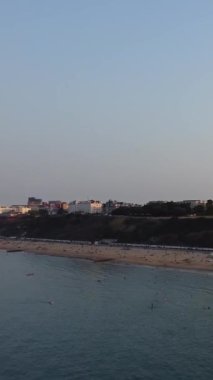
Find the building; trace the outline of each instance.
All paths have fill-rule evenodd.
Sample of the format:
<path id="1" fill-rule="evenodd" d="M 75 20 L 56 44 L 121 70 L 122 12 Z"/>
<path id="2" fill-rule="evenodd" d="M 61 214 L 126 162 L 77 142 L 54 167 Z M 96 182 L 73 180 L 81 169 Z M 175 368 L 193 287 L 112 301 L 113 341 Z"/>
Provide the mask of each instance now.
<path id="1" fill-rule="evenodd" d="M 57 215 L 59 211 L 61 208 L 62 202 L 58 200 L 52 200 L 54 201 L 49 201 L 48 204 L 47 208 L 48 210 L 49 215 Z"/>
<path id="2" fill-rule="evenodd" d="M 206 206 L 206 201 L 202 200 L 184 200 L 181 202 L 179 203 L 185 204 L 189 204 L 191 209 L 193 209 L 198 206 Z"/>
<path id="3" fill-rule="evenodd" d="M 69 206 L 67 202 L 57 200 L 55 201 L 49 201 L 47 204 L 48 213 L 51 215 L 56 215 L 60 212 L 64 212 L 68 211 L 68 208 Z"/>
<path id="4" fill-rule="evenodd" d="M 33 197 L 29 197 L 28 200 L 28 206 L 32 208 L 33 209 L 39 208 L 38 209 L 40 208 L 38 207 L 42 205 L 42 199 L 37 198 Z"/>
<path id="5" fill-rule="evenodd" d="M 87 201 L 74 201 L 70 203 L 69 204 L 68 212 L 71 213 L 91 214 L 98 214 L 102 213 L 102 202 L 95 200 L 89 200 Z"/>
<path id="6" fill-rule="evenodd" d="M 63 201 L 61 204 L 61 206 L 62 210 L 67 211 L 68 211 L 69 205 L 68 203 Z"/>
<path id="7" fill-rule="evenodd" d="M 119 201 L 113 200 L 108 200 L 103 206 L 103 210 L 104 214 L 110 215 L 113 211 L 119 208 L 124 207 L 133 207 L 140 206 L 133 203 Z"/>
<path id="8" fill-rule="evenodd" d="M 71 214 L 76 213 L 78 212 L 78 201 L 73 201 L 69 203 L 68 212 L 69 213 L 73 213 Z"/>
<path id="9" fill-rule="evenodd" d="M 13 210 L 12 211 L 11 207 L 7 206 L 0 206 L 0 214 L 8 214 L 12 212 Z"/>
<path id="10" fill-rule="evenodd" d="M 31 212 L 31 207 L 30 207 L 26 205 L 13 205 L 11 206 L 10 207 L 10 208 L 14 213 L 19 214 L 27 214 L 30 210 Z"/>
<path id="11" fill-rule="evenodd" d="M 123 206 L 123 202 L 119 202 L 115 200 L 108 200 L 104 205 L 104 213 L 109 215 L 110 214 L 116 209 L 121 207 Z"/>

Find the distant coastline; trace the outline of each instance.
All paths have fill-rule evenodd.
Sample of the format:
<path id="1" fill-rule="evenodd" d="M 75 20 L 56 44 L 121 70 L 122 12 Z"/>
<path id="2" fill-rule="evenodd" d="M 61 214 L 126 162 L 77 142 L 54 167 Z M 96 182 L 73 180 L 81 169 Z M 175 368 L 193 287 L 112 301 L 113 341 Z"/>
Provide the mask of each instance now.
<path id="1" fill-rule="evenodd" d="M 95 262 L 101 262 L 110 261 L 118 263 L 138 264 L 142 265 L 151 266 L 172 268 L 194 270 L 202 270 L 213 271 L 213 255 L 211 250 L 207 251 L 200 249 L 195 251 L 186 249 L 156 248 L 131 247 L 129 246 L 114 246 L 87 244 L 79 244 L 65 244 L 58 242 L 31 241 L 17 240 L 18 239 L 11 240 L 2 238 L 0 241 L 0 250 L 13 252 L 18 251 L 30 252 L 35 254 L 65 257 L 85 259 L 91 260 Z"/>

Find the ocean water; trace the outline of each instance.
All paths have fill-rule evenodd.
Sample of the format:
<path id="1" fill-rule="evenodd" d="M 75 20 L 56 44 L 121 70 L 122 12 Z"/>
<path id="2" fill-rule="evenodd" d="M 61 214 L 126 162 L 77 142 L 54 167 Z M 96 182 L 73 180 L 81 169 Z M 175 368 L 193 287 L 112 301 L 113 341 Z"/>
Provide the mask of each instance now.
<path id="1" fill-rule="evenodd" d="M 170 380 L 174 379 L 189 380 L 213 380 L 213 274 L 203 272 L 192 272 L 107 263 L 95 263 L 84 260 L 69 259 L 35 255 L 26 253 L 0 253 L 0 380 L 34 380 L 87 379 L 96 380 L 121 379 Z M 27 276 L 30 272 L 35 275 Z"/>

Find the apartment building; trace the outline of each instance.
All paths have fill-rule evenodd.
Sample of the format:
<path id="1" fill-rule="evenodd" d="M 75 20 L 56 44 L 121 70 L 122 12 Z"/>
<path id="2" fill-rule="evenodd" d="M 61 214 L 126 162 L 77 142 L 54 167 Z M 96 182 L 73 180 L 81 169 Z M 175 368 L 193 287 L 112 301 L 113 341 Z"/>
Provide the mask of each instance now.
<path id="1" fill-rule="evenodd" d="M 89 200 L 87 201 L 74 201 L 69 203 L 68 213 L 72 213 L 91 214 L 98 214 L 102 213 L 102 202 L 95 200 Z"/>

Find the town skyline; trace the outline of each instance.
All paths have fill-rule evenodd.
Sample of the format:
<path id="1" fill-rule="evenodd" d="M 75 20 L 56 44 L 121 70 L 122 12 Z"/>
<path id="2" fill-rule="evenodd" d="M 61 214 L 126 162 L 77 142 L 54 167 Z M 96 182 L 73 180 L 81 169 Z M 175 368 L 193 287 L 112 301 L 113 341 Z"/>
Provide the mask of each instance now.
<path id="1" fill-rule="evenodd" d="M 62 202 L 71 203 L 75 201 L 79 202 L 84 201 L 97 201 L 103 203 L 110 201 L 139 205 L 143 205 L 152 202 L 184 202 L 188 201 L 190 202 L 195 201 L 206 202 L 213 199 L 213 194 L 212 197 L 205 198 L 193 198 L 193 197 L 186 199 L 150 199 L 144 202 L 139 202 L 132 200 L 131 201 L 123 199 L 115 199 L 112 197 L 110 197 L 106 199 L 102 199 L 99 197 L 90 197 L 85 198 L 77 197 L 72 197 L 69 199 L 65 199 L 61 197 L 55 198 L 51 198 L 49 197 L 45 198 L 36 196 L 32 196 L 25 198 L 23 202 L 14 201 L 12 202 L 2 202 L 0 198 L 0 206 L 5 205 L 26 205 L 30 202 L 29 201 L 31 198 L 35 200 L 40 201 L 40 203 L 45 203 L 58 202 L 56 201 Z"/>
<path id="2" fill-rule="evenodd" d="M 28 218 L 59 217 L 68 217 L 74 215 L 97 215 L 105 217 L 117 216 L 138 217 L 146 218 L 153 217 L 172 217 L 176 218 L 181 217 L 191 218 L 210 217 L 212 218 L 213 214 L 213 200 L 183 200 L 178 202 L 170 201 L 151 201 L 145 204 L 141 204 L 131 203 L 113 200 L 109 200 L 105 202 L 98 200 L 76 200 L 69 202 L 57 200 L 53 200 L 43 201 L 41 198 L 29 197 L 26 205 L 22 205 L 0 206 L 0 218 L 2 222 L 8 220 L 14 221 L 16 218 L 18 219 L 26 216 Z"/>
<path id="3" fill-rule="evenodd" d="M 26 202 L 12 202 L 9 206 L 23 205 L 23 206 L 36 204 L 34 205 L 44 205 L 60 203 L 63 204 L 63 203 L 70 204 L 86 202 L 98 202 L 104 204 L 108 202 L 112 202 L 129 205 L 134 205 L 141 206 L 150 203 L 166 203 L 171 202 L 178 203 L 187 202 L 192 204 L 194 201 L 195 205 L 196 203 L 205 204 L 209 201 L 211 201 L 213 197 L 203 200 L 205 199 L 187 199 L 177 200 L 171 199 L 167 200 L 157 199 L 153 200 L 153 199 L 143 203 L 134 202 L 134 201 L 130 202 L 123 200 L 110 198 L 106 200 L 96 199 L 98 198 L 80 199 L 75 199 L 65 200 L 61 198 L 56 200 L 57 199 L 45 199 L 32 196 L 30 196 L 24 201 Z M 7 204 L 3 204 L 0 200 L 0 206 L 6 205 Z M 7 206 L 9 205 L 8 203 Z"/>

